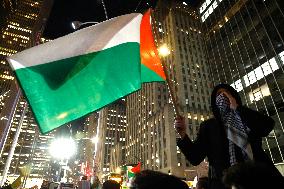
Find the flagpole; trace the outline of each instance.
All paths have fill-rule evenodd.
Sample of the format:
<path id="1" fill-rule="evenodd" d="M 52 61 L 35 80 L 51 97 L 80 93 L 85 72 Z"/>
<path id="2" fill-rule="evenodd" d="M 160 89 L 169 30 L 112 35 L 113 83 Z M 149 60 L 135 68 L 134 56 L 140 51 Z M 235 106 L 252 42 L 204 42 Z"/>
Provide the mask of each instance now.
<path id="1" fill-rule="evenodd" d="M 177 117 L 181 116 L 181 111 L 180 113 L 179 108 L 178 104 L 177 99 L 176 99 L 174 94 L 175 94 L 172 83 L 170 80 L 170 77 L 169 77 L 167 65 L 165 64 L 163 59 L 161 57 L 161 63 L 166 77 L 166 81 L 168 86 L 170 96 L 172 100 L 174 109 L 176 114 L 176 118 Z M 157 30 L 156 26 L 153 26 L 154 33 L 156 36 L 158 45 L 155 46 L 158 46 L 160 41 L 159 34 Z M 153 10 L 151 9 L 150 8 L 151 13 L 151 17 L 153 20 L 155 24 L 156 22 L 155 18 L 153 14 Z"/>
<path id="2" fill-rule="evenodd" d="M 5 183 L 10 166 L 14 153 L 15 149 L 17 145 L 18 139 L 21 132 L 21 130 L 23 123 L 27 108 L 27 102 L 25 102 L 23 111 L 21 117 L 20 122 L 17 128 L 13 141 L 11 148 L 6 161 L 5 166 L 3 173 L 2 180 L 0 184 L 0 186 L 3 186 L 4 182 Z"/>

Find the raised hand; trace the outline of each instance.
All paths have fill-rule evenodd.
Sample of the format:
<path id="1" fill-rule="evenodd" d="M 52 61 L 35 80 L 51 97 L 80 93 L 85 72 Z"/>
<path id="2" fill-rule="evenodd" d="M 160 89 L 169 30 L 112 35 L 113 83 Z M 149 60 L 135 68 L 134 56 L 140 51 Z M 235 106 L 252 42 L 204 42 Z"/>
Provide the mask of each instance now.
<path id="1" fill-rule="evenodd" d="M 183 138 L 186 136 L 186 129 L 184 117 L 180 116 L 179 116 L 175 118 L 174 126 L 176 130 L 182 139 Z"/>
<path id="2" fill-rule="evenodd" d="M 221 94 L 223 94 L 229 99 L 230 103 L 230 107 L 231 109 L 236 110 L 236 109 L 238 106 L 238 105 L 235 98 L 228 92 L 226 91 L 222 91 Z"/>

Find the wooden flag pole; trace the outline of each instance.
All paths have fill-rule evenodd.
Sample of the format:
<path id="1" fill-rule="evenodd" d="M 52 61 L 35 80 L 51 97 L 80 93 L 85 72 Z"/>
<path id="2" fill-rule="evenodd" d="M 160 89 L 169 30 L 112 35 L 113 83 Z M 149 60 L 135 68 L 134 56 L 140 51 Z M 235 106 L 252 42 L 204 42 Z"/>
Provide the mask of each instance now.
<path id="1" fill-rule="evenodd" d="M 174 89 L 168 73 L 168 69 L 167 66 L 162 58 L 161 57 L 161 62 L 166 78 L 166 80 L 169 91 L 170 96 L 172 100 L 174 109 L 176 114 L 176 117 L 180 117 L 181 116 L 181 112 L 180 114 L 178 103 L 175 97 Z M 155 31 L 153 32 L 156 37 L 157 41 L 156 47 L 158 47 L 160 41 L 159 34 L 156 27 L 154 26 L 151 28 Z M 156 23 L 156 21 L 153 14 L 153 10 L 151 8 L 150 10 L 151 18 L 152 18 L 154 22 L 152 23 Z"/>

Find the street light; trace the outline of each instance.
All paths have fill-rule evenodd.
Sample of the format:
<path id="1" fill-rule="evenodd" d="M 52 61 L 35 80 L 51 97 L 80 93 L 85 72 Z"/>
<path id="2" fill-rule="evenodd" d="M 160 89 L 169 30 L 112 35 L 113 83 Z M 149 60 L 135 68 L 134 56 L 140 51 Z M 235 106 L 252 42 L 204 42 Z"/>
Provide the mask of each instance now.
<path id="1" fill-rule="evenodd" d="M 91 139 L 92 143 L 96 144 L 97 142 L 98 144 L 98 139 L 99 141 L 98 136 L 96 136 Z"/>
<path id="2" fill-rule="evenodd" d="M 170 54 L 170 50 L 166 44 L 164 44 L 158 48 L 159 55 L 163 57 L 165 57 L 169 55 Z"/>
<path id="3" fill-rule="evenodd" d="M 121 174 L 122 171 L 120 167 L 117 167 L 115 171 L 117 174 Z"/>
<path id="4" fill-rule="evenodd" d="M 60 179 L 61 170 L 63 169 L 64 175 L 63 174 L 63 179 L 65 179 L 66 173 L 69 158 L 75 154 L 76 152 L 76 144 L 74 140 L 70 138 L 60 138 L 53 141 L 52 142 L 50 146 L 49 151 L 52 157 L 53 157 L 60 160 L 59 164 L 60 166 L 57 181 L 60 181 Z M 66 180 L 61 180 L 61 181 L 65 181 Z"/>
<path id="5" fill-rule="evenodd" d="M 72 28 L 75 30 L 79 28 L 84 25 L 91 24 L 97 24 L 100 22 L 84 22 L 76 21 L 72 21 L 71 24 Z"/>
<path id="6" fill-rule="evenodd" d="M 55 140 L 51 143 L 49 151 L 52 157 L 54 157 L 58 159 L 65 160 L 63 159 L 68 159 L 73 155 L 75 154 L 76 150 L 76 145 L 74 140 L 70 138 L 60 138 Z"/>

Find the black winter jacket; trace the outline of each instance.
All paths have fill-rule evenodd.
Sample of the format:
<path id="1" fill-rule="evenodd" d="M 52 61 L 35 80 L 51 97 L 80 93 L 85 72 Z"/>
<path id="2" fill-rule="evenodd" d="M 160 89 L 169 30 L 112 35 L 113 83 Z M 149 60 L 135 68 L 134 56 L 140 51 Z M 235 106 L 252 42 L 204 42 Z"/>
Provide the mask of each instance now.
<path id="1" fill-rule="evenodd" d="M 242 121 L 250 128 L 250 132 L 248 134 L 248 139 L 251 145 L 255 162 L 257 161 L 274 166 L 272 162 L 262 148 L 262 138 L 268 135 L 272 130 L 274 126 L 274 120 L 271 118 L 256 111 L 250 109 L 241 105 L 241 100 L 237 92 L 230 86 L 225 84 L 218 85 L 213 91 L 211 98 L 211 105 L 214 116 L 214 118 L 204 121 L 200 126 L 199 132 L 195 141 L 193 143 L 187 135 L 182 139 L 179 140 L 177 144 L 182 152 L 190 163 L 193 165 L 199 165 L 207 156 L 209 164 L 209 173 L 208 173 L 210 189 L 216 188 L 220 189 L 224 188 L 221 180 L 225 169 L 230 168 L 229 157 L 229 145 L 224 126 L 221 122 L 218 110 L 215 104 L 217 89 L 224 88 L 230 91 L 235 98 L 239 106 L 238 105 L 237 111 L 239 111 Z M 241 154 L 240 149 L 236 149 L 236 154 L 237 156 Z M 280 174 L 275 167 L 276 174 Z"/>

